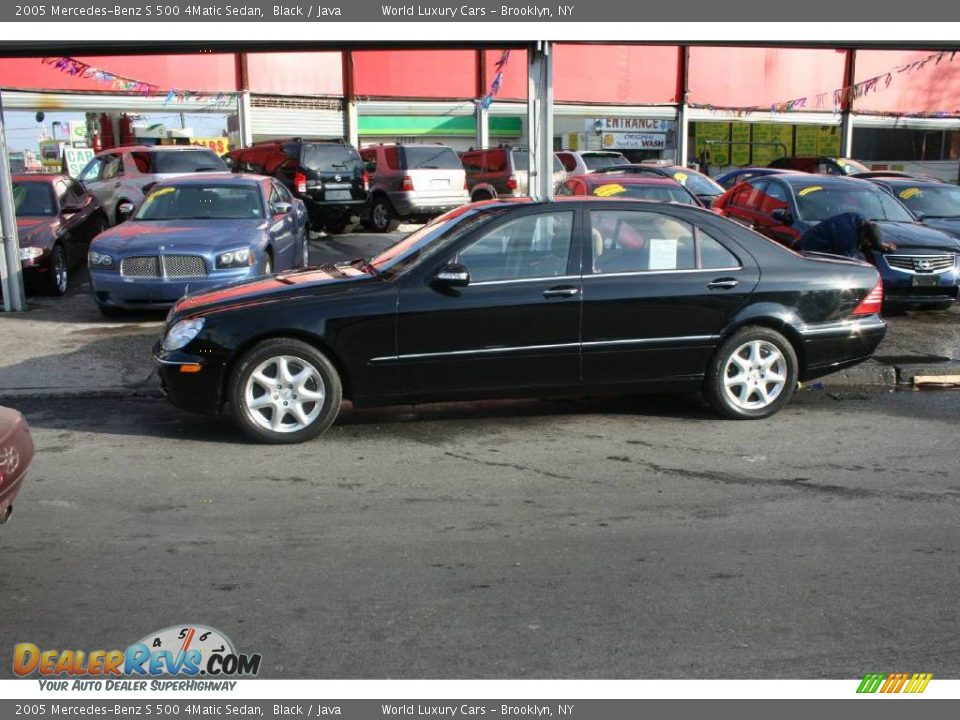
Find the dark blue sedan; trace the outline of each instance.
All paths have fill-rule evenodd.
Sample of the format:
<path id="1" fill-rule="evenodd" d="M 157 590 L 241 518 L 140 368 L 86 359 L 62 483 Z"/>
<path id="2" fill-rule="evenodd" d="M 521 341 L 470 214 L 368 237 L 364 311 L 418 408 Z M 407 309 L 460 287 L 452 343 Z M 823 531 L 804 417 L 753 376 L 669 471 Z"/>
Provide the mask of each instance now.
<path id="1" fill-rule="evenodd" d="M 758 177 L 774 174 L 780 174 L 794 171 L 784 169 L 761 167 L 744 167 L 728 171 L 715 177 L 714 181 L 720 185 L 725 189 L 728 189 L 739 183 Z"/>
<path id="2" fill-rule="evenodd" d="M 294 268 L 308 265 L 308 233 L 306 208 L 280 182 L 268 177 L 219 173 L 182 177 L 156 184 L 131 219 L 99 235 L 89 248 L 88 261 L 94 298 L 103 313 L 110 315 L 126 310 L 167 308 L 187 293 Z"/>

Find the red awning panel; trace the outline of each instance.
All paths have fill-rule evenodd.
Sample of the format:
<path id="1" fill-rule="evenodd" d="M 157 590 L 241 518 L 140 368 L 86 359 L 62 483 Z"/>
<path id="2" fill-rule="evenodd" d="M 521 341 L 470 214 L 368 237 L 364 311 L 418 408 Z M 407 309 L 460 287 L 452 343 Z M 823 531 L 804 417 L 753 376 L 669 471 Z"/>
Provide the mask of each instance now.
<path id="1" fill-rule="evenodd" d="M 854 110 L 861 112 L 900 114 L 912 114 L 945 113 L 952 115 L 960 115 L 960 52 L 950 61 L 950 52 L 942 56 L 938 65 L 935 58 L 924 65 L 899 72 L 899 68 L 922 61 L 932 55 L 940 56 L 937 50 L 911 51 L 877 50 L 860 50 L 856 53 L 855 76 L 856 82 L 860 83 L 875 77 L 890 74 L 890 84 L 886 84 L 885 77 L 880 79 L 873 90 L 855 100 Z"/>
<path id="2" fill-rule="evenodd" d="M 474 99 L 477 93 L 477 56 L 474 50 L 365 50 L 353 52 L 355 92 L 358 96 L 437 99 Z"/>
<path id="3" fill-rule="evenodd" d="M 255 93 L 297 95 L 343 95 L 343 83 L 342 54 L 338 51 L 322 51 L 318 52 L 252 53 L 247 54 L 247 77 L 250 91 Z"/>

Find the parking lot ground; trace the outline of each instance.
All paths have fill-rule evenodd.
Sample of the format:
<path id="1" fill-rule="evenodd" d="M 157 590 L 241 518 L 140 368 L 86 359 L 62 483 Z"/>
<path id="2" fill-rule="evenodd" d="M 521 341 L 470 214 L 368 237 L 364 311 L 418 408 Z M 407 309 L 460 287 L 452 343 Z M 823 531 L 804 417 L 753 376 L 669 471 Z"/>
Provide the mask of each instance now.
<path id="1" fill-rule="evenodd" d="M 297 447 L 249 445 L 225 422 L 182 413 L 158 398 L 25 399 L 18 403 L 32 425 L 38 453 L 9 523 L 0 528 L 0 594 L 3 598 L 0 648 L 28 640 L 44 648 L 119 648 L 158 628 L 199 621 L 221 629 L 245 652 L 263 653 L 263 677 L 448 678 L 452 677 L 853 678 L 877 669 L 904 668 L 960 677 L 960 522 L 960 472 L 957 468 L 958 395 L 886 389 L 803 390 L 786 410 L 764 422 L 720 421 L 693 398 L 649 397 L 566 402 L 517 401 L 438 405 L 347 412 L 325 437 Z"/>
<path id="2" fill-rule="evenodd" d="M 85 271 L 78 269 L 65 298 L 30 296 L 28 313 L 0 314 L 0 401 L 29 396 L 156 395 L 160 390 L 151 352 L 161 330 L 164 313 L 134 313 L 118 319 L 106 319 L 98 312 L 92 299 Z M 819 386 L 910 384 L 914 375 L 960 375 L 960 305 L 945 312 L 912 312 L 888 318 L 889 330 L 873 360 L 814 382 Z M 315 264 L 373 256 L 417 227 L 407 226 L 391 234 L 357 233 L 332 237 L 316 234 L 311 241 L 310 260 Z"/>

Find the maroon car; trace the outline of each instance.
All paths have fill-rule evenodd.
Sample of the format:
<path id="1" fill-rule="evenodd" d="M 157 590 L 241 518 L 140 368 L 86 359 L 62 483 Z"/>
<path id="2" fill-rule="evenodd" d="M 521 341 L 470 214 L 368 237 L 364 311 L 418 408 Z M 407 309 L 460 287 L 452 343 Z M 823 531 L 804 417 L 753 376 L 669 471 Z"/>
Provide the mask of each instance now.
<path id="1" fill-rule="evenodd" d="M 90 241 L 108 226 L 107 219 L 98 201 L 77 182 L 66 175 L 24 175 L 13 175 L 13 191 L 24 280 L 28 287 L 43 290 L 55 295 L 63 295 L 67 289 L 70 269 L 85 260 Z"/>
<path id="2" fill-rule="evenodd" d="M 586 174 L 573 176 L 558 184 L 556 191 L 557 196 L 581 196 L 588 195 L 621 199 L 639 199 L 663 202 L 671 202 L 699 207 L 704 207 L 698 198 L 679 182 L 669 177 L 643 174 L 606 172 L 602 174 Z"/>
<path id="3" fill-rule="evenodd" d="M 20 412 L 0 406 L 0 524 L 5 523 L 10 516 L 15 498 L 34 454 L 34 448 L 28 424 Z"/>

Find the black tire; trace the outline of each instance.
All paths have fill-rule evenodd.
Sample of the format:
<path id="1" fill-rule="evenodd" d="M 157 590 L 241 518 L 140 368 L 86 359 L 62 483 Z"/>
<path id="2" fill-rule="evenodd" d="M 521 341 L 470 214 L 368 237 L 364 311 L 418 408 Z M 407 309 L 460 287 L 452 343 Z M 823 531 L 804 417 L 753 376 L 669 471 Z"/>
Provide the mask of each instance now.
<path id="1" fill-rule="evenodd" d="M 325 230 L 328 235 L 340 235 L 346 232 L 350 224 L 346 218 L 339 218 L 334 220 L 330 220 L 325 223 Z"/>
<path id="2" fill-rule="evenodd" d="M 237 361 L 231 374 L 228 395 L 234 420 L 240 429 L 249 437 L 259 442 L 269 444 L 295 444 L 315 438 L 329 428 L 337 417 L 342 399 L 342 386 L 338 372 L 325 355 L 309 344 L 295 339 L 277 338 L 264 341 L 256 345 Z M 321 389 L 315 377 L 310 381 L 314 387 L 312 392 L 324 391 L 322 402 L 311 404 L 300 399 L 297 405 L 312 417 L 314 408 L 319 410 L 309 423 L 298 429 L 272 430 L 264 425 L 272 423 L 275 412 L 282 412 L 279 422 L 283 425 L 284 421 L 292 419 L 289 428 L 301 423 L 291 410 L 284 409 L 277 404 L 285 399 L 294 402 L 296 387 L 286 389 L 287 395 L 268 398 L 267 402 L 277 407 L 264 408 L 268 413 L 247 406 L 248 385 L 254 372 L 264 364 L 281 357 L 290 359 L 291 372 L 298 372 L 296 361 L 300 361 L 299 372 L 309 368 L 314 370 L 323 384 Z M 250 388 L 265 389 L 254 382 Z M 252 397 L 256 400 L 265 397 L 261 394 Z"/>
<path id="3" fill-rule="evenodd" d="M 369 228 L 375 232 L 384 233 L 396 231 L 400 224 L 400 220 L 394 214 L 393 208 L 388 200 L 384 197 L 379 197 L 374 200 L 370 210 L 369 223 Z"/>
<path id="4" fill-rule="evenodd" d="M 798 363 L 796 353 L 792 345 L 781 333 L 765 327 L 748 326 L 738 330 L 725 341 L 716 352 L 709 365 L 703 388 L 704 397 L 719 414 L 732 419 L 758 419 L 768 417 L 780 410 L 791 398 L 796 388 L 798 376 Z M 743 373 L 744 382 L 733 384 L 728 392 L 727 381 L 740 378 Z M 759 359 L 751 355 L 744 357 L 743 352 L 751 353 L 755 342 Z M 771 378 L 783 375 L 783 380 L 780 384 Z M 762 366 L 769 361 L 775 363 L 766 369 Z M 771 348 L 775 348 L 780 358 L 774 353 Z M 767 398 L 767 394 L 775 396 L 771 399 Z"/>
<path id="5" fill-rule="evenodd" d="M 51 253 L 49 272 L 46 281 L 46 291 L 51 295 L 59 297 L 65 295 L 68 286 L 69 278 L 69 271 L 65 251 L 62 245 L 58 243 L 54 247 Z"/>
<path id="6" fill-rule="evenodd" d="M 471 197 L 471 202 L 479 202 L 486 201 L 494 199 L 493 195 L 486 191 L 478 191 L 475 195 Z"/>

